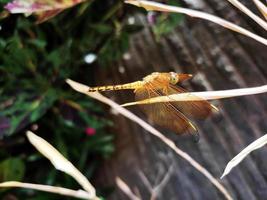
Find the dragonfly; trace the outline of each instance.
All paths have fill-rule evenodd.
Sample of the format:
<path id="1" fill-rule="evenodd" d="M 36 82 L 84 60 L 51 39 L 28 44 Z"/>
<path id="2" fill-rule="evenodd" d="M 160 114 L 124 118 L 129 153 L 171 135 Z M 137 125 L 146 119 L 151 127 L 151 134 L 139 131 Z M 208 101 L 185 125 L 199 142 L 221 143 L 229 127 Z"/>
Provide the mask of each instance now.
<path id="1" fill-rule="evenodd" d="M 199 136 L 197 128 L 190 119 L 203 119 L 207 118 L 211 114 L 213 110 L 218 110 L 215 106 L 200 97 L 194 97 L 195 101 L 182 101 L 174 102 L 174 101 L 140 105 L 143 110 L 148 117 L 152 122 L 177 134 L 190 133 L 194 135 L 198 142 Z M 184 74 L 172 72 L 155 72 L 145 77 L 140 81 L 137 81 L 129 83 L 117 85 L 112 85 L 93 87 L 89 88 L 88 92 L 122 90 L 134 90 L 136 102 L 137 101 L 148 99 L 160 96 L 167 96 L 167 95 L 183 93 L 187 92 L 185 89 L 177 85 L 177 84 L 187 80 L 193 76 L 190 74 Z"/>

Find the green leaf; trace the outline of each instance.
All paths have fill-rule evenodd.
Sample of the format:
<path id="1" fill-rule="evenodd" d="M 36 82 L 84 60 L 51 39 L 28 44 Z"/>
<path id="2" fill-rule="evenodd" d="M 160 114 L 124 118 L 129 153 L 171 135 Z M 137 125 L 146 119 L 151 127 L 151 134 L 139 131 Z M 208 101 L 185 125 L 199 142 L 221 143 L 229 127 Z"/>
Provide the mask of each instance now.
<path id="1" fill-rule="evenodd" d="M 91 27 L 95 29 L 98 33 L 103 34 L 108 34 L 112 32 L 113 30 L 112 26 L 107 24 L 94 24 L 96 25 L 91 25 Z"/>
<path id="2" fill-rule="evenodd" d="M 48 43 L 44 40 L 38 39 L 31 39 L 33 40 L 29 40 L 29 44 L 33 44 L 35 47 L 43 49 L 47 44 Z"/>
<path id="3" fill-rule="evenodd" d="M 56 101 L 58 97 L 57 92 L 53 89 L 51 89 L 46 92 L 46 94 L 39 100 L 35 100 L 37 101 L 32 102 L 31 107 L 32 113 L 30 115 L 30 123 L 31 123 L 37 120 L 42 116 L 44 115 L 47 110 L 47 109 L 51 108 L 51 107 L 55 101 Z"/>
<path id="4" fill-rule="evenodd" d="M 10 120 L 10 128 L 7 132 L 9 133 L 7 134 L 12 134 L 19 129 L 20 129 L 36 121 L 44 115 L 48 109 L 50 109 L 54 103 L 58 98 L 59 93 L 56 90 L 52 89 L 48 89 L 46 93 L 39 97 L 38 98 L 33 96 L 33 94 L 29 93 L 22 93 L 19 95 L 17 97 L 14 101 L 12 105 L 6 108 L 2 111 L 0 115 Z"/>
<path id="5" fill-rule="evenodd" d="M 156 24 L 152 27 L 152 29 L 158 41 L 162 35 L 163 36 L 169 33 L 174 30 L 174 28 L 178 26 L 183 19 L 183 15 L 182 14 L 172 13 L 161 13 L 157 16 L 156 20 Z M 177 1 L 171 0 L 167 2 L 170 5 L 179 6 L 179 2 L 178 4 Z"/>

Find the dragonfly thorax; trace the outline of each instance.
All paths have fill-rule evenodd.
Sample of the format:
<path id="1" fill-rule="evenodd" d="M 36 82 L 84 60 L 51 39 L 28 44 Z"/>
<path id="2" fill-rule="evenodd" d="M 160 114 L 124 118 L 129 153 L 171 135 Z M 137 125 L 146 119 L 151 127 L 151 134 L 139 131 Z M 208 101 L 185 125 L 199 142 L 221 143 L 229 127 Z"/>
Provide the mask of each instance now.
<path id="1" fill-rule="evenodd" d="M 170 84 L 174 85 L 178 83 L 179 79 L 179 75 L 178 74 L 174 72 L 164 73 L 155 72 L 143 78 L 143 82 L 144 84 L 151 83 L 159 83 L 164 87 L 169 84 Z"/>
<path id="2" fill-rule="evenodd" d="M 155 72 L 151 74 L 144 77 L 143 80 L 145 82 L 151 82 L 158 78 L 159 78 L 161 73 L 157 72 Z"/>

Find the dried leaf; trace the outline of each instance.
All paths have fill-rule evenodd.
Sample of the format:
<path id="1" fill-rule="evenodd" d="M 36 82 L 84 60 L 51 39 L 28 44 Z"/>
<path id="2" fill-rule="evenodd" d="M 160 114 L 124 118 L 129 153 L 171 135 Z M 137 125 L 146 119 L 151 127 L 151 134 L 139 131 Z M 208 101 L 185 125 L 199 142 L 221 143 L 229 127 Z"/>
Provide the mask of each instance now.
<path id="1" fill-rule="evenodd" d="M 96 196 L 96 192 L 94 188 L 83 174 L 70 162 L 61 154 L 50 144 L 42 138 L 36 135 L 30 131 L 27 131 L 27 136 L 32 145 L 42 154 L 51 161 L 55 168 L 68 174 L 74 178 L 90 195 L 90 199 Z"/>
<path id="2" fill-rule="evenodd" d="M 43 22 L 52 17 L 53 17 L 65 9 L 66 9 L 82 2 L 86 0 L 65 0 L 61 1 L 53 0 L 13 0 L 13 1 L 7 4 L 6 4 L 5 8 L 11 13 L 23 13 L 28 16 L 29 15 L 33 14 L 37 16 L 38 20 L 37 19 L 37 23 L 39 23 Z"/>
<path id="3" fill-rule="evenodd" d="M 267 143 L 267 134 L 265 134 L 265 135 L 261 137 L 255 141 L 253 142 L 244 149 L 237 155 L 231 160 L 228 163 L 224 171 L 222 177 L 221 175 L 221 179 L 225 176 L 236 166 L 251 152 L 257 149 L 262 147 L 263 146 Z"/>
<path id="4" fill-rule="evenodd" d="M 263 86 L 247 88 L 238 89 L 224 90 L 216 91 L 196 92 L 192 92 L 176 94 L 171 95 L 167 96 L 163 96 L 147 99 L 140 101 L 126 103 L 121 106 L 129 106 L 141 104 L 147 104 L 163 102 L 178 101 L 194 101 L 199 100 L 199 97 L 206 100 L 213 100 L 227 98 L 242 96 L 249 95 L 253 95 L 267 92 L 267 85 L 263 85 Z"/>

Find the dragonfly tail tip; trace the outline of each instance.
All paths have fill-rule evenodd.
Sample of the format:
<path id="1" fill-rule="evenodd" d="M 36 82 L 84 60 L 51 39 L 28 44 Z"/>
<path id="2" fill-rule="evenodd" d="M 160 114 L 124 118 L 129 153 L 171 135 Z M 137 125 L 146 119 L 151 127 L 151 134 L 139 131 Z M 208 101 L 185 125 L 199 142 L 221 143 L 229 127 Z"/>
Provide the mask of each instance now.
<path id="1" fill-rule="evenodd" d="M 198 131 L 196 127 L 193 123 L 189 122 L 190 125 L 193 130 L 192 132 L 191 130 L 191 135 L 193 136 L 195 144 L 196 143 L 198 143 L 200 138 L 199 132 Z"/>
<path id="2" fill-rule="evenodd" d="M 195 143 L 198 143 L 200 139 L 200 135 L 198 131 L 197 131 L 193 133 L 192 132 L 193 139 Z"/>

